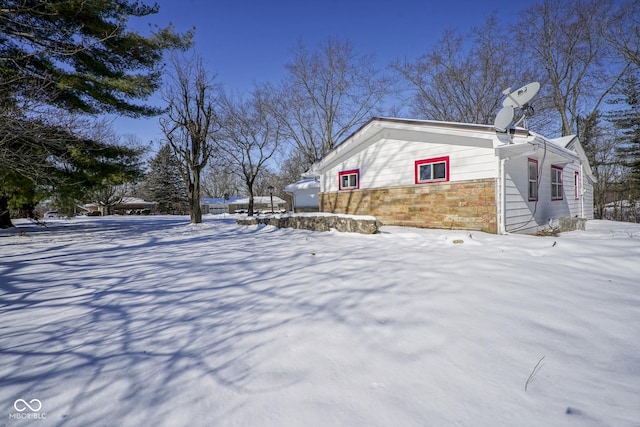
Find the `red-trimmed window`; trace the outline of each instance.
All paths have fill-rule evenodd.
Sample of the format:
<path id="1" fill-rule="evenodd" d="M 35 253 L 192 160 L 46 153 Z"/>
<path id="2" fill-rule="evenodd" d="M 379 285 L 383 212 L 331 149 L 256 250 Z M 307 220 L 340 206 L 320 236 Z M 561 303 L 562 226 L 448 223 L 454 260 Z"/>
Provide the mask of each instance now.
<path id="1" fill-rule="evenodd" d="M 350 190 L 359 189 L 359 173 L 360 175 L 359 169 L 354 169 L 352 170 L 342 171 L 338 173 L 339 186 L 339 190 Z"/>
<path id="2" fill-rule="evenodd" d="M 528 201 L 538 201 L 538 161 L 534 159 L 528 159 Z"/>
<path id="3" fill-rule="evenodd" d="M 581 195 L 580 184 L 580 175 L 578 171 L 577 170 L 574 174 L 574 185 L 575 195 L 575 199 L 579 199 Z"/>
<path id="4" fill-rule="evenodd" d="M 415 184 L 441 182 L 445 182 L 450 180 L 449 156 L 419 160 L 415 161 Z"/>
<path id="5" fill-rule="evenodd" d="M 551 165 L 551 200 L 563 200 L 563 170 L 560 166 Z"/>

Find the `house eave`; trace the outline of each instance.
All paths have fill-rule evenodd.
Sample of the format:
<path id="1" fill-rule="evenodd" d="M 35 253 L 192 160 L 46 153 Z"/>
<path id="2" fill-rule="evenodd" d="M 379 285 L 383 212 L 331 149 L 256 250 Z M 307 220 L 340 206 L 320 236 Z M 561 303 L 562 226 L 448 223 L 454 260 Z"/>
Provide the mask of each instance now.
<path id="1" fill-rule="evenodd" d="M 342 160 L 361 148 L 362 144 L 376 142 L 382 140 L 404 140 L 428 142 L 433 141 L 454 145 L 473 145 L 492 149 L 497 141 L 495 127 L 489 125 L 423 120 L 392 118 L 384 118 L 374 117 L 344 140 L 320 160 L 314 164 L 305 176 L 319 176 L 322 171 L 334 166 Z M 528 130 L 521 128 L 511 129 L 511 134 L 521 139 L 530 135 Z"/>

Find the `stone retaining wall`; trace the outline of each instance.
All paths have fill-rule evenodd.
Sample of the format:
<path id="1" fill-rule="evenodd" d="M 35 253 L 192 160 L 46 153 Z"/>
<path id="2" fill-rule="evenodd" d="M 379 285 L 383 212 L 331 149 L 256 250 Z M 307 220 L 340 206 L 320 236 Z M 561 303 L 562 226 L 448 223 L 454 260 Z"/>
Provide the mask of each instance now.
<path id="1" fill-rule="evenodd" d="M 561 217 L 559 220 L 559 224 L 558 231 L 563 232 L 579 230 L 586 230 L 586 219 L 582 218 L 574 217 Z"/>
<path id="2" fill-rule="evenodd" d="M 319 208 L 316 206 L 314 207 L 295 207 L 294 210 L 295 213 L 315 213 L 319 212 Z"/>
<path id="3" fill-rule="evenodd" d="M 259 224 L 270 225 L 280 228 L 289 228 L 304 229 L 314 231 L 329 231 L 332 229 L 342 232 L 353 232 L 365 234 L 374 234 L 378 232 L 380 224 L 375 218 L 362 218 L 348 217 L 337 215 L 328 215 L 281 216 L 254 217 L 240 218 L 236 220 L 237 224 L 242 225 L 255 225 Z"/>
<path id="4" fill-rule="evenodd" d="M 373 215 L 384 225 L 396 225 L 431 228 L 478 230 L 497 234 L 496 193 L 494 179 L 450 182 L 386 188 L 382 189 L 366 189 L 319 194 L 320 211 L 324 212 L 359 215 Z"/>

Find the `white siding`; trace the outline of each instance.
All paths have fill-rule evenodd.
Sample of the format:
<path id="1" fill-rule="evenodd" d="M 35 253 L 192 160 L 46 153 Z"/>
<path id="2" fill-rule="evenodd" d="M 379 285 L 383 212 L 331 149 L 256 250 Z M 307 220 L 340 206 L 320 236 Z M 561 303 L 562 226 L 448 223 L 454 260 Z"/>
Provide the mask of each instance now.
<path id="1" fill-rule="evenodd" d="M 593 183 L 590 179 L 585 173 L 582 180 L 583 184 L 583 194 L 584 214 L 584 218 L 589 219 L 594 219 L 593 198 Z"/>
<path id="2" fill-rule="evenodd" d="M 381 188 L 416 184 L 414 170 L 416 160 L 427 159 L 446 156 L 450 158 L 450 182 L 478 179 L 497 178 L 498 165 L 493 147 L 481 147 L 458 144 L 445 144 L 437 142 L 405 141 L 386 139 L 380 139 L 370 144 L 365 144 L 362 150 L 326 171 L 322 174 L 321 187 L 322 192 L 338 191 L 338 172 L 355 169 L 360 169 L 360 189 Z"/>
<path id="3" fill-rule="evenodd" d="M 592 218 L 591 205 L 591 186 L 585 176 L 581 180 L 584 184 L 584 192 L 576 199 L 574 181 L 575 172 L 580 172 L 580 165 L 551 155 L 545 156 L 539 154 L 528 157 L 518 157 L 506 162 L 505 169 L 505 204 L 506 232 L 513 232 L 532 233 L 551 224 L 555 226 L 558 219 L 562 217 L 576 216 L 584 218 Z M 539 178 L 538 201 L 528 201 L 528 174 L 527 164 L 529 158 L 536 159 L 538 163 Z M 553 164 L 563 167 L 563 200 L 551 200 L 551 168 Z"/>

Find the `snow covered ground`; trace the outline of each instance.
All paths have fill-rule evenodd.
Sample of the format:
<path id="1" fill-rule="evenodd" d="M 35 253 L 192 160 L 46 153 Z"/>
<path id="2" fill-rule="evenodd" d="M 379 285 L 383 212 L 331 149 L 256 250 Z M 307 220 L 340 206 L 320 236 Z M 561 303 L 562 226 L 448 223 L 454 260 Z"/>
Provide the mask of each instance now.
<path id="1" fill-rule="evenodd" d="M 381 234 L 319 233 L 261 226 L 239 227 L 232 218 L 209 216 L 198 226 L 189 225 L 187 217 L 96 217 L 49 221 L 47 229 L 18 221 L 18 229 L 0 232 L 0 425 L 19 426 L 481 426 L 640 426 L 640 225 L 590 220 L 585 231 L 568 232 L 557 237 L 500 236 L 474 232 L 383 227 Z"/>

